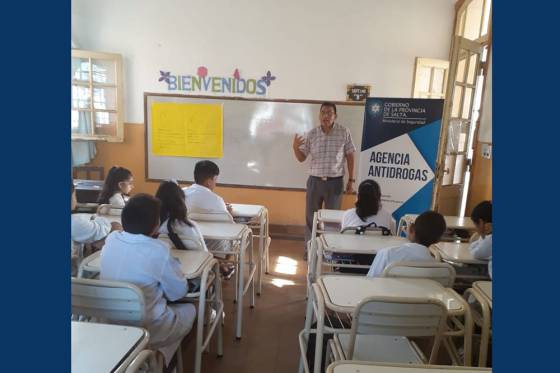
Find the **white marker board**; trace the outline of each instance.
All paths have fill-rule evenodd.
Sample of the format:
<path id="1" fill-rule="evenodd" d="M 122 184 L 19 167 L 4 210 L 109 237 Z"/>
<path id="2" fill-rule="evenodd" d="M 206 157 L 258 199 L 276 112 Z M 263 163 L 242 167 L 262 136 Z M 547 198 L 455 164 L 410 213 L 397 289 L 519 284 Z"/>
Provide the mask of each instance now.
<path id="1" fill-rule="evenodd" d="M 158 102 L 223 104 L 223 157 L 210 159 L 220 167 L 219 185 L 282 189 L 305 189 L 308 172 L 308 160 L 302 164 L 296 160 L 292 148 L 293 137 L 296 133 L 303 134 L 319 124 L 318 118 L 321 101 L 275 100 L 264 100 L 222 97 L 177 95 L 150 93 L 144 93 L 146 169 L 147 180 L 152 181 L 175 179 L 181 182 L 193 182 L 194 165 L 202 158 L 160 156 L 154 155 L 151 150 L 152 115 L 151 108 L 152 104 Z M 358 152 L 360 148 L 364 115 L 364 104 L 336 102 L 338 115 L 337 122 L 350 130 L 352 138 Z M 359 169 L 356 163 L 355 170 Z"/>

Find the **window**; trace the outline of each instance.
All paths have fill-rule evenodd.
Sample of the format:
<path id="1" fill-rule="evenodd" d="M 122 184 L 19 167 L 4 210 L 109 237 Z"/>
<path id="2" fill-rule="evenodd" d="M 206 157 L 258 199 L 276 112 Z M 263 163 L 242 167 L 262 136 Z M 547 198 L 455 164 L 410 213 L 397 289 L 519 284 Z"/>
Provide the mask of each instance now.
<path id="1" fill-rule="evenodd" d="M 428 98 L 445 99 L 445 91 L 447 84 L 448 71 L 449 67 L 449 62 L 445 60 L 416 57 L 413 81 L 413 89 L 412 98 Z"/>
<path id="2" fill-rule="evenodd" d="M 117 142 L 123 142 L 122 83 L 122 57 L 117 54 L 102 53 L 82 50 L 72 49 L 72 77 L 71 130 L 72 140 L 97 140 Z"/>

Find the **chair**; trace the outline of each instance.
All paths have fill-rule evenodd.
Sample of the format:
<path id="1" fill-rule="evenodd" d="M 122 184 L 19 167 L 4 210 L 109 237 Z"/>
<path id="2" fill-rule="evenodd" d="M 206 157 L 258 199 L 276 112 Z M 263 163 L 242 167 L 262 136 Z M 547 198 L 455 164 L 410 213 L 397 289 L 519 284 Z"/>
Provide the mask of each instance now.
<path id="1" fill-rule="evenodd" d="M 335 360 L 350 360 L 379 361 L 395 363 L 423 364 L 434 362 L 441 343 L 442 335 L 446 327 L 447 309 L 441 301 L 434 299 L 382 297 L 369 297 L 360 302 L 353 312 L 352 326 L 348 334 L 335 333 L 333 339 L 329 341 L 327 357 L 332 354 Z M 410 341 L 407 337 L 429 337 L 435 337 L 428 361 L 414 342 Z"/>
<path id="2" fill-rule="evenodd" d="M 82 278 L 86 277 L 85 273 L 91 274 L 87 277 L 98 277 L 100 269 L 100 259 L 101 251 L 97 251 L 83 259 L 82 260 L 79 266 L 77 278 Z"/>
<path id="3" fill-rule="evenodd" d="M 455 269 L 449 263 L 435 262 L 409 262 L 403 261 L 401 262 L 394 262 L 388 265 L 382 273 L 382 277 L 420 278 L 425 279 L 430 279 L 438 282 L 443 286 L 447 288 L 453 287 L 456 275 Z"/>
<path id="4" fill-rule="evenodd" d="M 141 289 L 135 285 L 124 282 L 75 278 L 71 278 L 72 313 L 73 317 L 77 316 L 87 319 L 93 319 L 136 325 L 143 325 L 145 318 L 145 300 Z M 177 360 L 177 372 L 183 372 L 181 348 L 180 343 L 176 352 Z M 127 366 L 130 361 L 125 361 L 122 365 Z"/>
<path id="5" fill-rule="evenodd" d="M 115 207 L 110 204 L 102 204 L 97 207 L 97 209 L 96 213 L 99 215 L 105 215 L 120 216 L 122 213 L 122 208 Z"/>
<path id="6" fill-rule="evenodd" d="M 163 366 L 160 364 L 162 360 L 158 361 L 157 356 L 155 352 L 150 350 L 142 350 L 132 361 L 124 373 L 161 373 L 163 370 Z"/>

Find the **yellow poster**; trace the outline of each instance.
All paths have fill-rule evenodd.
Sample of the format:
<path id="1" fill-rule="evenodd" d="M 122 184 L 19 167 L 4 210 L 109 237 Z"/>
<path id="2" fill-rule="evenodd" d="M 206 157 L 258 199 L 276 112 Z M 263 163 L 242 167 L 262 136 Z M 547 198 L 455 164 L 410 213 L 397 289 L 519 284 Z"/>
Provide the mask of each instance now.
<path id="1" fill-rule="evenodd" d="M 221 104 L 204 104 L 160 102 L 152 104 L 152 151 L 153 155 L 205 158 L 221 158 L 223 154 L 223 113 Z"/>

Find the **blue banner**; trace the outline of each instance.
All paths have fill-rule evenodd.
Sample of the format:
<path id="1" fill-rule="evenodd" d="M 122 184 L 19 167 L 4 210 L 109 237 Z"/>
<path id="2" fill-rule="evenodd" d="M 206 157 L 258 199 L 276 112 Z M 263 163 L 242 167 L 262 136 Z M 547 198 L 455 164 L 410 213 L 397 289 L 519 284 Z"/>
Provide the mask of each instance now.
<path id="1" fill-rule="evenodd" d="M 382 193 L 382 207 L 394 217 L 397 223 L 403 214 L 418 214 L 429 209 L 431 205 L 444 99 L 374 98 L 368 98 L 365 107 L 364 122 L 358 176 L 360 182 L 366 179 L 373 179 L 379 183 Z"/>

